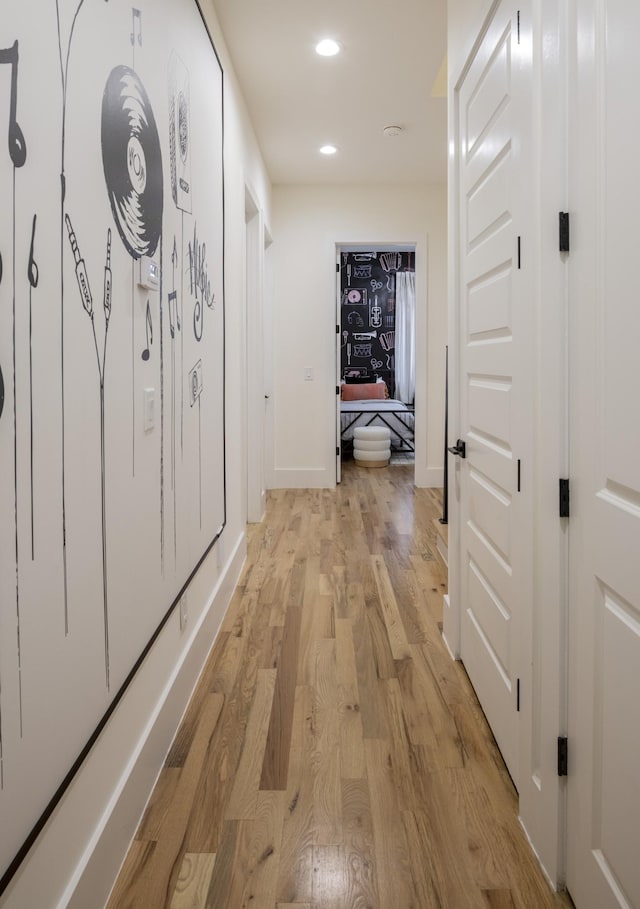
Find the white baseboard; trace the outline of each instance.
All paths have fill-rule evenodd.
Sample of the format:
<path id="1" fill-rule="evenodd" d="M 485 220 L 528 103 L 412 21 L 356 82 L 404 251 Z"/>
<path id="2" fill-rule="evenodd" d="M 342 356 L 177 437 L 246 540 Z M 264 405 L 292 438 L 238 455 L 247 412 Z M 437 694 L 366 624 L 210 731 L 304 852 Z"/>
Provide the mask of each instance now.
<path id="1" fill-rule="evenodd" d="M 177 611 L 170 618 L 106 726 L 2 898 L 0 909 L 98 909 L 105 905 L 197 681 L 220 628 L 244 564 L 247 538 L 243 532 L 234 543 L 233 551 L 218 573 L 215 547 L 192 582 L 189 591 L 190 625 L 181 633 Z"/>

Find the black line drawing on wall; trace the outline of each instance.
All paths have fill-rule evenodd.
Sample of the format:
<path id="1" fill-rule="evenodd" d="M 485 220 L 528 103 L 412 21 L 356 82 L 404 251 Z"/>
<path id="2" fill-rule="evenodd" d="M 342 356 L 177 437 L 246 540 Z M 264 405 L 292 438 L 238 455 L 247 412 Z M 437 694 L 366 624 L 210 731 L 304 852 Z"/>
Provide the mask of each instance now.
<path id="1" fill-rule="evenodd" d="M 200 359 L 192 369 L 189 374 L 189 380 L 190 406 L 193 407 L 196 402 L 198 403 L 198 429 L 199 465 L 199 486 L 200 518 L 200 527 L 202 527 L 202 453 L 201 430 L 201 396 L 203 388 L 202 363 Z"/>
<path id="2" fill-rule="evenodd" d="M 348 325 L 354 325 L 359 328 L 364 327 L 364 320 L 358 312 L 354 311 L 350 312 L 347 318 Z"/>
<path id="3" fill-rule="evenodd" d="M 392 273 L 388 273 L 386 281 L 386 288 L 389 293 L 395 293 L 395 275 Z"/>
<path id="4" fill-rule="evenodd" d="M 132 8 L 132 30 L 130 36 L 130 41 L 133 48 L 134 60 L 133 68 L 135 69 L 135 49 L 136 39 L 139 46 L 142 46 L 142 14 L 140 9 Z M 136 37 L 136 22 L 138 26 Z"/>
<path id="5" fill-rule="evenodd" d="M 151 104 L 143 84 L 133 69 L 125 65 L 120 65 L 111 70 L 103 94 L 101 116 L 101 137 L 103 168 L 108 197 L 116 226 L 124 247 L 134 261 L 145 256 L 152 257 L 160 245 L 160 272 L 162 276 L 162 244 L 163 182 L 162 161 L 159 135 Z M 161 276 L 160 297 L 161 424 L 160 456 L 161 468 L 161 561 L 164 557 L 164 394 L 163 381 L 162 280 Z M 135 468 L 135 424 L 132 435 Z M 132 400 L 135 409 L 135 391 L 132 378 Z M 133 19 L 134 30 L 136 18 L 134 14 Z"/>
<path id="6" fill-rule="evenodd" d="M 136 73 L 129 66 L 119 65 L 112 70 L 107 80 L 103 96 L 101 125 L 103 170 L 113 216 L 122 242 L 133 259 L 153 255 L 157 248 L 162 229 L 163 195 L 162 161 L 158 131 L 148 95 Z"/>
<path id="7" fill-rule="evenodd" d="M 379 290 L 383 288 L 383 282 L 379 281 L 376 279 L 372 279 L 370 283 L 371 288 L 374 293 Z"/>
<path id="8" fill-rule="evenodd" d="M 377 358 L 372 358 L 370 362 L 373 370 L 377 370 L 383 367 L 384 363 L 380 360 L 375 359 Z"/>
<path id="9" fill-rule="evenodd" d="M 192 213 L 191 135 L 190 122 L 191 113 L 189 72 L 175 50 L 170 54 L 168 79 L 169 91 L 170 160 L 172 195 L 176 208 L 181 211 L 181 224 L 180 273 L 181 277 L 180 298 L 180 312 L 182 321 L 184 294 L 184 213 Z M 180 393 L 181 422 L 181 456 L 184 452 L 184 394 Z M 181 334 L 179 374 L 182 378 L 184 365 L 184 335 Z M 177 264 L 177 252 L 174 239 L 174 248 Z"/>
<path id="10" fill-rule="evenodd" d="M 0 65 L 11 65 L 10 100 L 8 135 L 9 154 L 13 164 L 14 168 L 21 168 L 26 161 L 27 151 L 23 132 L 17 121 L 17 101 L 18 79 L 19 43 L 16 39 L 12 46 L 4 49 L 0 49 Z"/>
<path id="11" fill-rule="evenodd" d="M 111 271 L 111 229 L 107 229 L 107 239 L 104 272 L 103 298 L 104 330 L 103 342 L 101 351 L 96 330 L 93 301 L 85 262 L 81 255 L 70 217 L 66 213 L 65 220 L 69 242 L 74 259 L 77 282 L 83 308 L 90 318 L 99 378 L 100 412 L 101 494 L 103 616 L 104 629 L 105 667 L 106 686 L 109 691 L 110 684 L 108 589 L 107 552 L 106 514 L 106 476 L 105 435 L 105 375 L 108 333 L 112 308 L 111 293 L 112 280 Z"/>
<path id="12" fill-rule="evenodd" d="M 31 530 L 31 559 L 34 560 L 35 556 L 34 529 L 34 440 L 33 417 L 34 408 L 33 403 L 33 361 L 32 338 L 33 333 L 32 300 L 33 290 L 38 286 L 39 272 L 34 256 L 34 249 L 37 217 L 35 213 L 33 218 L 29 258 L 27 272 L 29 287 L 29 387 L 30 409 L 30 508 Z"/>
<path id="13" fill-rule="evenodd" d="M 146 347 L 142 350 L 141 359 L 145 362 L 149 361 L 150 357 L 150 348 L 153 343 L 153 325 L 149 298 L 147 299 L 145 317 L 146 343 Z"/>
<path id="14" fill-rule="evenodd" d="M 171 181 L 173 201 L 176 207 L 183 212 L 192 213 L 191 159 L 190 152 L 190 91 L 188 70 L 175 51 L 172 51 L 169 63 L 169 113 Z"/>
<path id="15" fill-rule="evenodd" d="M 354 279 L 370 279 L 372 275 L 372 264 L 360 264 L 353 267 L 353 275 Z"/>
<path id="16" fill-rule="evenodd" d="M 61 479 L 62 501 L 61 517 L 62 529 L 63 590 L 64 604 L 64 619 L 65 637 L 69 631 L 67 548 L 66 519 L 66 431 L 65 408 L 65 348 L 64 261 L 66 181 L 66 131 L 69 64 L 74 34 L 79 14 L 86 0 L 79 0 L 72 20 L 67 42 L 66 57 L 63 51 L 59 0 L 56 0 L 57 34 L 62 90 L 62 107 L 60 173 L 60 217 L 59 221 L 60 253 L 60 336 L 61 352 L 60 356 L 61 432 Z"/>
<path id="17" fill-rule="evenodd" d="M 372 349 L 372 343 L 358 343 L 353 345 L 353 356 L 357 358 L 367 358 L 371 357 Z"/>
<path id="18" fill-rule="evenodd" d="M 141 5 L 142 17 L 136 16 L 131 3 L 100 0 L 37 0 L 3 5 L 0 77 L 0 100 L 5 130 L 0 137 L 1 234 L 0 245 L 0 462 L 2 473 L 1 535 L 7 551 L 0 554 L 3 658 L 0 675 L 0 815 L 12 821 L 0 840 L 0 895 L 4 892 L 75 775 L 172 612 L 178 591 L 189 583 L 227 524 L 224 267 L 224 75 L 196 0 L 171 0 Z M 160 270 L 160 308 L 153 290 L 142 290 L 137 258 L 123 243 L 119 221 L 105 192 L 101 140 L 101 105 L 108 76 L 119 63 L 138 75 L 151 101 L 161 145 L 165 205 L 153 260 Z M 166 70 L 172 47 L 190 69 L 176 113 L 178 146 L 188 149 L 191 171 L 178 178 L 190 185 L 191 212 L 171 204 Z M 161 382 L 166 379 L 165 424 L 161 442 L 160 413 L 143 434 L 141 387 L 136 394 L 135 478 L 131 478 L 131 419 L 129 345 L 137 385 L 155 386 L 155 406 L 160 409 Z M 171 559 L 171 500 L 168 486 L 171 344 L 174 352 L 173 433 L 174 537 L 181 536 L 174 565 Z M 148 147 L 143 161 L 131 139 L 122 157 L 121 171 L 151 182 Z M 16 219 L 14 242 L 16 379 L 12 385 L 11 325 L 12 251 L 12 178 Z M 207 378 L 207 390 L 190 409 L 189 373 L 197 360 Z M 40 117 L 39 96 L 51 81 L 54 108 Z M 14 485 L 17 496 L 19 575 L 14 573 Z M 172 282 L 168 266 L 175 235 L 175 295 L 164 318 Z M 200 310 L 201 344 L 191 331 L 196 294 Z M 28 153 L 23 171 L 14 169 L 26 136 Z M 15 113 L 10 117 L 10 76 L 17 85 Z M 19 607 L 20 635 L 16 651 L 16 611 Z M 130 294 L 135 304 L 135 322 L 130 321 Z M 136 217 L 148 218 L 148 204 L 136 213 Z M 166 568 L 159 558 L 166 538 Z M 13 135 L 7 156 L 7 125 Z M 140 591 L 126 581 L 139 577 Z M 162 351 L 167 365 L 160 380 Z M 18 437 L 16 458 L 11 433 Z"/>
<path id="19" fill-rule="evenodd" d="M 15 586 L 17 662 L 18 672 L 20 737 L 23 733 L 22 682 L 21 631 L 20 574 L 20 558 L 18 528 L 18 480 L 17 435 L 17 402 L 16 379 L 17 372 L 16 355 L 16 171 L 24 166 L 27 156 L 26 142 L 17 118 L 18 71 L 19 59 L 19 43 L 17 38 L 11 46 L 0 50 L 0 65 L 7 65 L 11 67 L 8 139 L 8 152 L 13 165 L 12 172 L 12 346 L 13 430 L 14 511 L 15 529 L 15 543 L 14 548 L 16 577 Z M 2 728 L 0 723 L 0 747 L 2 740 Z"/>
<path id="20" fill-rule="evenodd" d="M 176 331 L 181 331 L 181 324 L 178 310 L 177 293 L 174 288 L 168 295 L 168 303 L 169 325 L 171 344 L 171 486 L 173 493 L 173 527 L 174 549 L 174 565 L 177 557 L 177 515 L 176 466 L 176 364 L 175 345 Z"/>
<path id="21" fill-rule="evenodd" d="M 373 331 L 356 333 L 353 334 L 353 341 L 364 341 L 374 339 L 377 337 L 377 331 Z"/>
<path id="22" fill-rule="evenodd" d="M 208 272 L 208 265 L 206 259 L 206 244 L 200 242 L 197 232 L 197 225 L 194 226 L 193 240 L 189 242 L 188 248 L 189 264 L 190 288 L 191 295 L 195 297 L 193 324 L 195 337 L 198 342 L 202 340 L 204 325 L 204 303 L 210 309 L 214 308 L 215 301 Z"/>

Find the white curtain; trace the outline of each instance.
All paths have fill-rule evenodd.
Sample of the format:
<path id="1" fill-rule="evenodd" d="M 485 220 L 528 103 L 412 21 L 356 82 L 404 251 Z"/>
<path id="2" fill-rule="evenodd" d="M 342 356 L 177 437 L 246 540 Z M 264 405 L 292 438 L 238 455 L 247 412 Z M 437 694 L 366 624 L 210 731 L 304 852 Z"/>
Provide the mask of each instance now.
<path id="1" fill-rule="evenodd" d="M 396 272 L 396 313 L 395 336 L 395 378 L 396 384 L 395 397 L 403 402 L 408 404 L 413 403 L 415 392 L 415 272 L 401 272 Z"/>

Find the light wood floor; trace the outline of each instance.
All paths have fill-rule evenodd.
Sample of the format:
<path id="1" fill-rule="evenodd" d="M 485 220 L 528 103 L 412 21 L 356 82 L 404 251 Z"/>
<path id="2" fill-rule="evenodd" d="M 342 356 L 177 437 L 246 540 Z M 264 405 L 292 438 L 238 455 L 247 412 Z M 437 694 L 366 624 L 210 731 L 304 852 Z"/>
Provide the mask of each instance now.
<path id="1" fill-rule="evenodd" d="M 441 510 L 437 492 L 412 489 L 413 467 L 368 470 L 346 463 L 340 489 L 269 492 L 266 521 L 250 530 L 248 561 L 232 605 L 138 831 L 109 904 L 109 909 L 294 909 L 547 909 L 571 905 L 548 889 L 518 823 L 516 795 L 463 668 L 450 660 L 440 637 L 441 605 L 447 577 L 436 551 L 436 520 Z"/>

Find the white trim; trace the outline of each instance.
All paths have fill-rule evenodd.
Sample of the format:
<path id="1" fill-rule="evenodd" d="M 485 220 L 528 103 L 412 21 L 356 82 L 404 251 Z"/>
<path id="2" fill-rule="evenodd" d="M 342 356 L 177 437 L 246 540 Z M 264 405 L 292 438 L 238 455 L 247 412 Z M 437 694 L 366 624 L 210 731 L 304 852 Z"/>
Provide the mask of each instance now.
<path id="1" fill-rule="evenodd" d="M 416 464 L 415 469 L 415 474 L 414 485 L 419 488 L 442 488 L 444 481 L 444 472 L 443 468 L 426 468 Z"/>

